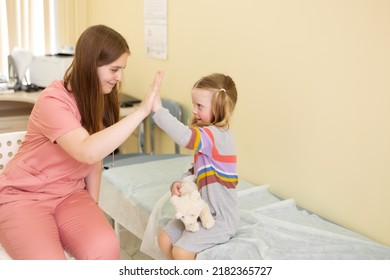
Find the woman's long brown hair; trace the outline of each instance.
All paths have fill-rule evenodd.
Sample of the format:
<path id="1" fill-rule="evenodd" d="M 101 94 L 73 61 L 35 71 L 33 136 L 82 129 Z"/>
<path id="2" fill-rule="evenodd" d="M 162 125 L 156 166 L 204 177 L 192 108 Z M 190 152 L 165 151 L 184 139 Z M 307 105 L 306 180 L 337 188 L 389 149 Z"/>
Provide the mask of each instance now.
<path id="1" fill-rule="evenodd" d="M 104 25 L 98 25 L 87 28 L 81 35 L 76 45 L 74 59 L 71 65 L 67 70 L 64 76 L 64 82 L 65 88 L 73 94 L 77 104 L 81 117 L 81 125 L 91 134 L 96 132 L 115 123 L 119 120 L 119 85 L 113 88 L 112 92 L 108 94 L 103 94 L 98 76 L 97 69 L 100 66 L 106 65 L 115 61 L 124 53 L 130 54 L 129 46 L 123 36 L 114 30 Z"/>

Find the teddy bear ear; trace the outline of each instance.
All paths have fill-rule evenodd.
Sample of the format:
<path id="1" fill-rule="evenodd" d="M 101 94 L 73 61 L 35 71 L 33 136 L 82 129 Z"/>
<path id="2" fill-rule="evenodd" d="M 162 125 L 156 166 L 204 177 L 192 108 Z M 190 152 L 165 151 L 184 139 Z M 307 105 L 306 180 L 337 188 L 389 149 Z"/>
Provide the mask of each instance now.
<path id="1" fill-rule="evenodd" d="M 177 203 L 179 199 L 179 196 L 175 195 L 173 195 L 170 200 L 173 205 L 175 206 Z"/>

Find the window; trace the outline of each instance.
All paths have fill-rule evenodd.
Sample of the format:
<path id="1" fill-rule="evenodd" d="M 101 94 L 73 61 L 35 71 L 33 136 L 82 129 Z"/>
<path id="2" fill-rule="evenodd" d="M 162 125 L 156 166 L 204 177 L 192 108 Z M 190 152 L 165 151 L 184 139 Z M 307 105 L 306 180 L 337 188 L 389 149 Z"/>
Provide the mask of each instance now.
<path id="1" fill-rule="evenodd" d="M 58 52 L 59 47 L 58 38 L 58 0 L 0 0 L 0 71 L 3 75 L 8 76 L 8 55 L 12 53 L 13 48 L 18 47 L 29 50 L 35 55 L 53 54 Z"/>

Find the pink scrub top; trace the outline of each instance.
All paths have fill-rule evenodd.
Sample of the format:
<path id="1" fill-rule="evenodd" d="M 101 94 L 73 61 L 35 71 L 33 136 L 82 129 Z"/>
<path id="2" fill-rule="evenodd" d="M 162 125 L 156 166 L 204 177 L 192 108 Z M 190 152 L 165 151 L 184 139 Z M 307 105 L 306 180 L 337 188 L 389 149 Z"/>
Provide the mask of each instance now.
<path id="1" fill-rule="evenodd" d="M 85 188 L 85 183 L 84 179 L 88 174 L 93 166 L 79 162 L 66 153 L 60 146 L 55 143 L 56 139 L 70 131 L 81 127 L 81 117 L 74 98 L 64 87 L 63 81 L 55 81 L 41 92 L 29 118 L 27 133 L 25 139 L 18 152 L 9 162 L 0 177 L 0 204 L 29 199 L 37 200 L 54 199 L 68 196 L 74 192 Z"/>

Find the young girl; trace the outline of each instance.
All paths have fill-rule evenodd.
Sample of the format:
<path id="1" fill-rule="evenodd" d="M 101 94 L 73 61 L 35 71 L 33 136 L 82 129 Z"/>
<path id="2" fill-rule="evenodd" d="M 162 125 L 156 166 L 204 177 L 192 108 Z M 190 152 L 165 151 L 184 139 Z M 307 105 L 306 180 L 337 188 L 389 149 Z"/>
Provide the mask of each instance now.
<path id="1" fill-rule="evenodd" d="M 182 222 L 177 219 L 172 220 L 159 234 L 158 239 L 159 246 L 167 259 L 195 259 L 198 252 L 227 241 L 236 233 L 239 221 L 235 188 L 238 182 L 238 177 L 236 171 L 236 157 L 233 137 L 229 127 L 229 122 L 237 100 L 237 90 L 234 82 L 230 77 L 223 74 L 216 73 L 204 77 L 196 82 L 192 90 L 193 116 L 189 127 L 184 125 L 175 119 L 166 109 L 161 106 L 161 100 L 157 96 L 152 110 L 156 112 L 153 117 L 157 124 L 177 143 L 187 148 L 195 151 L 193 168 L 188 171 L 195 175 L 197 185 L 202 197 L 209 205 L 211 212 L 215 219 L 215 225 L 209 229 L 200 226 L 200 230 L 196 232 L 186 231 Z M 172 194 L 180 195 L 181 182 L 177 181 L 172 184 L 171 190 Z"/>

